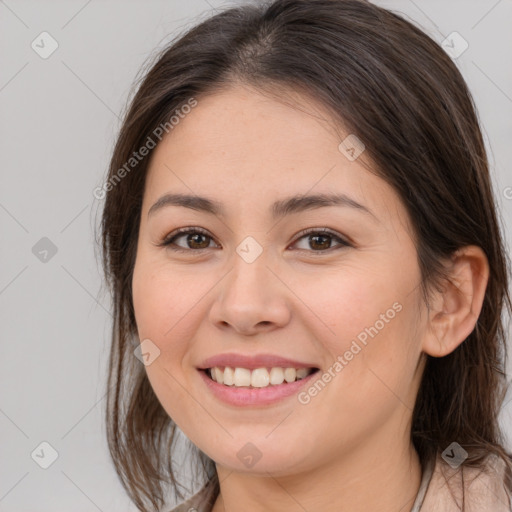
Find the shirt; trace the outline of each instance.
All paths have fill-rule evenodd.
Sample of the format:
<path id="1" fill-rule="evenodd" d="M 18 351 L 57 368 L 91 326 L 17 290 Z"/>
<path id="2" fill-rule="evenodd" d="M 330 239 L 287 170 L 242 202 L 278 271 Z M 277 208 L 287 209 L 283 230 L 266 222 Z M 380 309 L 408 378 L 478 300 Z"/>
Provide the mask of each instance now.
<path id="1" fill-rule="evenodd" d="M 412 508 L 410 512 L 460 512 L 462 508 L 462 486 L 464 481 L 465 491 L 464 504 L 466 512 L 512 512 L 512 498 L 511 494 L 504 485 L 505 463 L 502 459 L 494 455 L 489 456 L 483 471 L 462 465 L 457 468 L 452 468 L 439 454 L 435 463 L 428 466 L 423 473 L 419 489 Z M 208 482 L 203 488 L 187 500 L 171 510 L 170 512 L 211 512 L 218 493 L 218 487 Z"/>

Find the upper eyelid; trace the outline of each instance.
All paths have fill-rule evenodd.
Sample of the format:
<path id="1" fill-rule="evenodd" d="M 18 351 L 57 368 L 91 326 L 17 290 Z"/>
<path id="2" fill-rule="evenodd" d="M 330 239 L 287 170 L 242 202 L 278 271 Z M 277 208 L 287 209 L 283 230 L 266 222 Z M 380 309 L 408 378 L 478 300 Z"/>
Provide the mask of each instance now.
<path id="1" fill-rule="evenodd" d="M 195 227 L 191 227 L 179 228 L 174 230 L 163 238 L 162 243 L 164 244 L 175 238 L 189 234 L 197 232 L 209 237 L 213 240 L 216 238 L 203 228 Z"/>
<path id="2" fill-rule="evenodd" d="M 340 245 L 353 246 L 353 242 L 347 237 L 341 234 L 339 234 L 335 231 L 325 227 L 312 227 L 299 231 L 291 244 L 294 244 L 301 239 L 308 235 L 313 234 L 321 233 L 329 235 L 334 238 L 338 239 Z M 172 232 L 167 236 L 164 239 L 159 245 L 170 245 L 172 244 L 171 240 L 196 232 L 204 235 L 210 238 L 218 245 L 219 245 L 214 236 L 209 233 L 207 229 L 191 226 L 190 227 L 180 228 Z M 178 247 L 184 251 L 199 252 L 210 248 L 196 249 L 187 249 Z M 307 251 L 310 252 L 327 252 L 325 251 Z"/>

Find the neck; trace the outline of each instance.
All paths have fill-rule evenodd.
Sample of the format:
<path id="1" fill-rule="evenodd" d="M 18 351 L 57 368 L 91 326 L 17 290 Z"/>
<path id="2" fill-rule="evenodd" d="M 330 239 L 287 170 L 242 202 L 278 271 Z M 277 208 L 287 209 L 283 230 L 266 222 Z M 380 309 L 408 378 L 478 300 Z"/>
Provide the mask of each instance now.
<path id="1" fill-rule="evenodd" d="M 276 477 L 269 473 L 263 476 L 236 472 L 217 464 L 217 470 L 220 483 L 220 493 L 212 512 L 234 512 L 242 509 L 254 512 L 276 512 L 284 510 L 292 512 L 302 512 L 306 510 L 365 512 L 369 510 L 378 510 L 382 512 L 410 512 L 419 489 L 421 478 L 421 468 L 418 455 L 409 439 L 410 425 L 401 430 L 396 422 L 391 421 L 388 426 L 383 428 L 371 439 L 367 439 L 351 451 L 309 471 Z"/>

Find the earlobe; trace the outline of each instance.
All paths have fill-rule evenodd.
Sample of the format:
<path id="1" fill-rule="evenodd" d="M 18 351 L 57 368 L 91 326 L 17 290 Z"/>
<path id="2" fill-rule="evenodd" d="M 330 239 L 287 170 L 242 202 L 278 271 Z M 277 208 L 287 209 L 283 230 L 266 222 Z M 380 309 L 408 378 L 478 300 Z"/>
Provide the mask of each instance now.
<path id="1" fill-rule="evenodd" d="M 489 276 L 489 265 L 486 255 L 479 246 L 465 246 L 454 253 L 449 263 L 449 278 L 445 282 L 442 290 L 436 292 L 428 320 L 429 324 L 423 340 L 423 351 L 433 357 L 442 357 L 454 351 L 473 331 L 481 311 Z"/>

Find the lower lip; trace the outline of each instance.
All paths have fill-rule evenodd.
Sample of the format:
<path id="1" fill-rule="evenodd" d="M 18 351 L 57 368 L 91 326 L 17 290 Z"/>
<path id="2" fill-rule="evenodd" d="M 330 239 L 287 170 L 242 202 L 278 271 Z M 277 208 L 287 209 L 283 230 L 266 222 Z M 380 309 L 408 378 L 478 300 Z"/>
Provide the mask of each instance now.
<path id="1" fill-rule="evenodd" d="M 202 379 L 213 394 L 222 401 L 231 405 L 240 406 L 260 406 L 269 405 L 277 402 L 295 394 L 313 378 L 318 372 L 318 370 L 310 374 L 304 378 L 291 383 L 287 383 L 260 388 L 228 386 L 218 383 L 209 377 L 204 370 L 199 370 Z"/>

